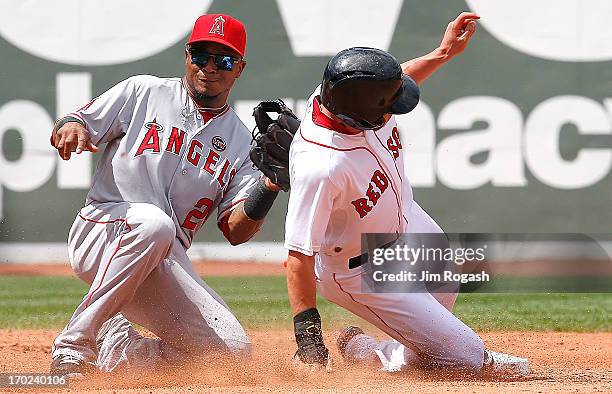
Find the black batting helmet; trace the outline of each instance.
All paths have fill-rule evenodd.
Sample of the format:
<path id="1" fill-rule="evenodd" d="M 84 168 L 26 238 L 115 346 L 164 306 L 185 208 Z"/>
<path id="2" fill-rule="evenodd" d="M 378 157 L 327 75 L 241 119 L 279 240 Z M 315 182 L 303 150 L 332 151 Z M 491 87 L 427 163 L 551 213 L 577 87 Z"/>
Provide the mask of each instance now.
<path id="1" fill-rule="evenodd" d="M 321 101 L 326 108 L 348 125 L 363 130 L 375 129 L 384 125 L 383 115 L 388 114 L 404 114 L 413 110 L 419 102 L 419 88 L 411 78 L 403 73 L 400 64 L 391 54 L 379 49 L 363 47 L 355 47 L 340 51 L 328 63 L 324 72 L 321 91 Z"/>

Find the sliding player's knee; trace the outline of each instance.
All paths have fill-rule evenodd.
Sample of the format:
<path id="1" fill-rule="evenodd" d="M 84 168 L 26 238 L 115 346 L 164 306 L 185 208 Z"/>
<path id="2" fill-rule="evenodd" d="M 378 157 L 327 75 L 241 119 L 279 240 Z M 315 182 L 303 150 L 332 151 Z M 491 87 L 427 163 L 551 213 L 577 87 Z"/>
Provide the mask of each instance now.
<path id="1" fill-rule="evenodd" d="M 482 368 L 484 355 L 484 342 L 475 334 L 467 338 L 466 338 L 464 343 L 457 349 L 457 352 L 454 356 L 457 369 L 464 370 L 475 373 L 479 372 Z"/>

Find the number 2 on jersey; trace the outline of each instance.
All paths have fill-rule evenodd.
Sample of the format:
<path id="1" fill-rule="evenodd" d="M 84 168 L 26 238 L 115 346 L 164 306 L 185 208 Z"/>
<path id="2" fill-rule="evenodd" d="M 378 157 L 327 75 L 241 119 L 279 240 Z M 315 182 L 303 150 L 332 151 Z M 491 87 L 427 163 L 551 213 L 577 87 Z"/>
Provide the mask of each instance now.
<path id="1" fill-rule="evenodd" d="M 182 225 L 182 227 L 190 230 L 195 231 L 200 222 L 208 216 L 213 205 L 213 201 L 207 198 L 202 198 L 196 203 L 195 208 L 188 213 Z"/>

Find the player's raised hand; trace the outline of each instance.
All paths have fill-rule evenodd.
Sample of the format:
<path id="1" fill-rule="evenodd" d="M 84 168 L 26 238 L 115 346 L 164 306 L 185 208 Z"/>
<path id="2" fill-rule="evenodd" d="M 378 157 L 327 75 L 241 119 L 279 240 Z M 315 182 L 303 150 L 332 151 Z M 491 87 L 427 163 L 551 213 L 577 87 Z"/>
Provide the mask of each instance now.
<path id="1" fill-rule="evenodd" d="M 51 145 L 57 149 L 60 156 L 65 160 L 69 160 L 73 151 L 79 154 L 86 150 L 94 153 L 98 151 L 98 147 L 91 142 L 91 139 L 84 126 L 77 122 L 67 122 L 60 129 L 52 131 L 51 140 Z"/>
<path id="2" fill-rule="evenodd" d="M 461 53 L 467 46 L 476 29 L 477 20 L 481 18 L 477 14 L 469 12 L 462 12 L 457 18 L 449 23 L 447 27 L 441 42 L 440 47 L 449 59 Z"/>

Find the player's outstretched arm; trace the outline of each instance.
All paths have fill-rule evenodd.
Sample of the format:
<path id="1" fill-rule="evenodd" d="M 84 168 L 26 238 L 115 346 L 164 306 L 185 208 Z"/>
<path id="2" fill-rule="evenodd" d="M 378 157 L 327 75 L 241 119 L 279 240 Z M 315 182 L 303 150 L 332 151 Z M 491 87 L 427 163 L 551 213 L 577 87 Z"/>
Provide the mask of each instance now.
<path id="1" fill-rule="evenodd" d="M 431 52 L 423 56 L 405 62 L 402 65 L 403 72 L 411 77 L 419 85 L 435 72 L 441 66 L 463 51 L 467 46 L 476 29 L 476 21 L 480 18 L 477 14 L 469 12 L 463 12 L 454 20 L 449 23 L 439 46 Z"/>
<path id="2" fill-rule="evenodd" d="M 66 117 L 59 120 L 56 124 L 51 133 L 50 142 L 53 147 L 57 149 L 60 156 L 65 160 L 69 160 L 73 151 L 79 154 L 86 150 L 94 153 L 98 151 L 98 147 L 91 142 L 91 138 L 84 125 L 78 119 L 71 117 Z"/>
<path id="3" fill-rule="evenodd" d="M 289 300 L 293 316 L 295 336 L 297 346 L 296 361 L 307 365 L 325 367 L 330 371 L 331 367 L 328 350 L 324 344 L 321 326 L 321 318 L 316 307 L 316 280 L 314 270 L 314 258 L 295 251 L 289 251 L 287 262 L 287 283 Z"/>

